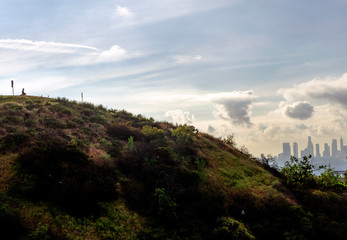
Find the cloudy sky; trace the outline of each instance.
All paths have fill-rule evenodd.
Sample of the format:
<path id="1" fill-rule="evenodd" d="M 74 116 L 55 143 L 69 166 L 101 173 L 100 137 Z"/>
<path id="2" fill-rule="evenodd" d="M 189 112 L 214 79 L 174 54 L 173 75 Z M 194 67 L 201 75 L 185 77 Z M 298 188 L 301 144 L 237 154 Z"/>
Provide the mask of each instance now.
<path id="1" fill-rule="evenodd" d="M 298 141 L 300 150 L 307 144 L 307 136 L 311 136 L 314 143 L 331 143 L 332 138 L 344 137 L 347 144 L 347 0 L 308 0 L 304 1 L 252 0 L 99 0 L 0 0 L 0 95 L 8 95 L 12 93 L 10 81 L 15 80 L 15 93 L 20 94 L 22 87 L 30 95 L 64 97 L 78 101 L 82 91 L 86 101 L 116 109 L 125 109 L 133 113 L 171 122 L 192 124 L 202 131 L 221 137 L 233 133 L 239 146 L 245 145 L 255 156 L 261 153 L 277 154 L 282 151 L 282 142 Z"/>

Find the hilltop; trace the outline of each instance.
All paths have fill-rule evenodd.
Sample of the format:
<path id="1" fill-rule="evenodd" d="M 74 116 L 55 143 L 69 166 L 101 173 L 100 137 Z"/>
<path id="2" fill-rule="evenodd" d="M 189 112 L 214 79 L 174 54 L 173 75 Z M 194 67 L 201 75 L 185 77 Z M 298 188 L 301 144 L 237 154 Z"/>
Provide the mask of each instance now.
<path id="1" fill-rule="evenodd" d="M 1 238 L 8 236 L 12 239 L 328 239 L 345 239 L 347 232 L 347 202 L 339 192 L 313 190 L 300 194 L 295 193 L 288 188 L 281 174 L 249 156 L 226 142 L 199 131 L 192 126 L 170 124 L 130 113 L 124 110 L 107 109 L 101 105 L 97 106 L 90 103 L 79 103 L 62 98 L 55 99 L 29 96 L 0 96 L 0 214 Z"/>

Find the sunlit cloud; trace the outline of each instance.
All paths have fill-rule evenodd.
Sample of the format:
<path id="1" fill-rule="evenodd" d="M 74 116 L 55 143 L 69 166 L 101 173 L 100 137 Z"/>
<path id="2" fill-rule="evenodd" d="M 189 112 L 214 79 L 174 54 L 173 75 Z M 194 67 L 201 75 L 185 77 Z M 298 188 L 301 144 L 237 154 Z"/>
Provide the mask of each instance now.
<path id="1" fill-rule="evenodd" d="M 339 78 L 335 79 L 328 78 L 323 80 L 316 79 L 296 85 L 293 88 L 281 89 L 280 92 L 284 97 L 287 101 L 291 101 L 304 100 L 309 98 L 314 99 L 322 100 L 326 100 L 330 102 L 338 104 L 347 110 L 347 72 Z"/>
<path id="2" fill-rule="evenodd" d="M 116 5 L 116 15 L 121 17 L 128 18 L 129 18 L 133 16 L 133 13 L 129 10 L 130 9 L 126 7 L 122 7 L 118 5 L 117 7 Z"/>
<path id="3" fill-rule="evenodd" d="M 174 123 L 181 124 L 191 124 L 196 121 L 195 116 L 187 111 L 179 110 L 170 110 L 172 111 L 167 111 L 165 114 L 166 117 L 170 117 Z"/>

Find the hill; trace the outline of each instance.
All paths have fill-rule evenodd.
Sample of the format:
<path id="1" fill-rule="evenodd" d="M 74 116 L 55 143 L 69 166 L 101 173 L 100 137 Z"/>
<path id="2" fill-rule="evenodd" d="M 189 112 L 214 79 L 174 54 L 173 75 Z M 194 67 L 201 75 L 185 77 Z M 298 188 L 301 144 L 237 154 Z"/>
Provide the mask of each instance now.
<path id="1" fill-rule="evenodd" d="M 222 141 L 186 125 L 179 126 L 119 110 L 108 109 L 88 103 L 79 103 L 62 98 L 55 99 L 26 96 L 0 96 L 0 217 L 1 239 L 37 239 L 345 239 L 347 232 L 347 203 L 341 193 L 312 189 L 299 193 L 288 189 L 281 174 Z"/>

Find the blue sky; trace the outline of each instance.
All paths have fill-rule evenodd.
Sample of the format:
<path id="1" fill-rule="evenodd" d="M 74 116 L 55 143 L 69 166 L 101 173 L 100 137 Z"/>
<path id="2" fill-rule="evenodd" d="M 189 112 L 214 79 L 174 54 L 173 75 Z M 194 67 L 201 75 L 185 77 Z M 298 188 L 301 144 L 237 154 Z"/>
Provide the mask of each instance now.
<path id="1" fill-rule="evenodd" d="M 82 91 L 86 101 L 104 105 L 110 108 L 123 109 L 160 120 L 192 124 L 202 131 L 221 137 L 234 133 L 239 146 L 245 145 L 253 154 L 267 153 L 276 154 L 282 151 L 282 142 L 298 141 L 300 150 L 306 147 L 307 136 L 311 136 L 314 143 L 331 143 L 331 138 L 347 137 L 347 46 L 347 0 L 322 1 L 318 0 L 297 1 L 251 0 L 146 0 L 105 0 L 101 1 L 49 0 L 0 0 L 0 95 L 11 94 L 10 80 L 14 79 L 16 95 L 24 88 L 29 95 L 60 97 L 79 100 Z"/>

